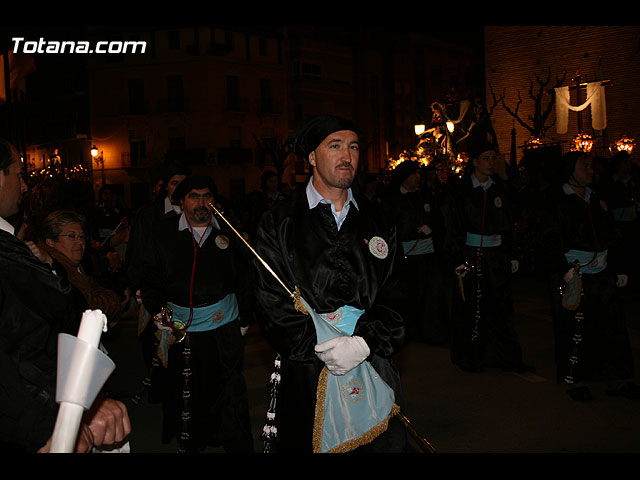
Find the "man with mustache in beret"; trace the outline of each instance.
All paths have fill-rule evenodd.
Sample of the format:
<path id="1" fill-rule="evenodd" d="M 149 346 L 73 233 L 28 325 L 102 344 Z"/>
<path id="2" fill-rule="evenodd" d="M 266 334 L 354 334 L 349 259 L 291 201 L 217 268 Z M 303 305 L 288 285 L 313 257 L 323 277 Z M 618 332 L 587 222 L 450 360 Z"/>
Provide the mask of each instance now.
<path id="1" fill-rule="evenodd" d="M 168 444 L 174 436 L 178 438 L 179 450 L 189 453 L 200 452 L 208 446 L 222 446 L 227 452 L 244 453 L 253 451 L 246 383 L 242 373 L 243 348 L 242 337 L 252 317 L 252 302 L 245 273 L 248 266 L 236 238 L 221 227 L 208 206 L 214 199 L 215 185 L 209 177 L 191 176 L 184 179 L 173 192 L 173 200 L 181 202 L 182 215 L 158 220 L 154 226 L 151 260 L 145 259 L 141 284 L 141 294 L 144 306 L 154 313 L 160 342 L 158 353 L 167 371 L 167 381 L 163 401 L 163 442 Z"/>
<path id="2" fill-rule="evenodd" d="M 277 442 L 272 442 L 278 452 L 312 452 L 319 375 L 326 366 L 330 375 L 343 375 L 367 360 L 393 392 L 397 406 L 402 404 L 402 390 L 398 371 L 390 357 L 405 343 L 405 327 L 397 308 L 401 298 L 394 275 L 399 260 L 395 228 L 387 224 L 383 214 L 351 188 L 357 173 L 361 143 L 359 129 L 353 122 L 336 116 L 324 115 L 313 118 L 290 137 L 291 150 L 309 162 L 312 174 L 303 187 L 294 192 L 291 198 L 276 205 L 263 216 L 256 235 L 256 250 L 288 288 L 297 287 L 311 308 L 323 317 L 349 325 L 339 327 L 350 334 L 336 342 L 320 342 L 311 317 L 297 310 L 286 291 L 259 262 L 255 262 L 257 319 L 265 337 L 279 355 L 281 380 L 275 400 L 274 424 L 277 430 Z M 405 431 L 396 418 L 391 418 L 385 431 L 373 440 L 358 447 L 356 451 L 381 452 L 402 452 L 406 445 Z"/>

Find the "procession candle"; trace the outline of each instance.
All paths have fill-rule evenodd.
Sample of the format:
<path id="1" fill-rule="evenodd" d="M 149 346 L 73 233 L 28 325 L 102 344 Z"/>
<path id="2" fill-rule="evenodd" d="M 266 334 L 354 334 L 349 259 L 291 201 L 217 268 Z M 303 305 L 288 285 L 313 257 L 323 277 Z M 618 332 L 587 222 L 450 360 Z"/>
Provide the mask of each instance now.
<path id="1" fill-rule="evenodd" d="M 75 449 L 75 444 L 84 411 L 84 406 L 69 402 L 61 402 L 59 408 L 50 449 L 50 453 L 72 453 Z M 88 310 L 84 312 L 78 332 L 77 338 L 87 343 L 93 347 L 98 348 L 102 332 L 106 330 L 106 318 L 100 310 Z"/>

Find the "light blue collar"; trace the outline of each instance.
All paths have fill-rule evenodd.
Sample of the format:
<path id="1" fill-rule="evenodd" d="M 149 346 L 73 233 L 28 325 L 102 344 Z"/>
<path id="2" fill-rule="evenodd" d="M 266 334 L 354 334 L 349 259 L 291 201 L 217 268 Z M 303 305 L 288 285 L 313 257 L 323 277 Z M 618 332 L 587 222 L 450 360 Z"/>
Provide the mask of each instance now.
<path id="1" fill-rule="evenodd" d="M 357 210 L 359 208 L 352 192 L 351 188 L 348 188 L 347 193 L 347 198 L 340 214 L 336 211 L 334 204 L 320 195 L 313 185 L 313 175 L 307 184 L 306 191 L 309 209 L 314 209 L 319 203 L 330 204 L 332 213 L 336 222 L 339 231 L 343 223 L 346 218 L 351 204 L 353 204 Z"/>

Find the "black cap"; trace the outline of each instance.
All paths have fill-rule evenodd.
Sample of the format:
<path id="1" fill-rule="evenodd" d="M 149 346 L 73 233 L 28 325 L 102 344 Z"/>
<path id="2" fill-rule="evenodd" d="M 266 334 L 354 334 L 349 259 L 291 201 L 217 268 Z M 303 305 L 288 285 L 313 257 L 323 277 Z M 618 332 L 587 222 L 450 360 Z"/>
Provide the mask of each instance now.
<path id="1" fill-rule="evenodd" d="M 405 160 L 397 165 L 393 171 L 391 181 L 395 185 L 400 185 L 413 173 L 420 168 L 419 162 L 411 160 Z"/>
<path id="2" fill-rule="evenodd" d="M 300 127 L 290 136 L 288 141 L 291 151 L 297 155 L 305 158 L 319 146 L 327 136 L 334 132 L 346 130 L 353 131 L 361 138 L 360 130 L 354 122 L 334 115 L 321 115 L 315 117 Z"/>
<path id="3" fill-rule="evenodd" d="M 183 200 L 190 191 L 200 189 L 208 188 L 212 194 L 216 194 L 216 188 L 215 184 L 211 178 L 206 176 L 191 175 L 193 176 L 186 177 L 176 188 L 172 196 L 172 200 L 177 201 Z"/>

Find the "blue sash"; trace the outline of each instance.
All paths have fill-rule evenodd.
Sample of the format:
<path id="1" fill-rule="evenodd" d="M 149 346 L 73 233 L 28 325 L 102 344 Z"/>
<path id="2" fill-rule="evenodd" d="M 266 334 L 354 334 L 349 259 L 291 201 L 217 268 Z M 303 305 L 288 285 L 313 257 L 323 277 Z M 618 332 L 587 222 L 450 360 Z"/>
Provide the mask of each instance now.
<path id="1" fill-rule="evenodd" d="M 217 303 L 203 307 L 197 307 L 193 309 L 193 316 L 191 324 L 186 330 L 188 332 L 201 332 L 215 329 L 236 319 L 239 311 L 235 294 L 230 293 Z M 169 349 L 175 341 L 175 338 L 170 330 L 162 329 L 157 332 L 156 336 L 159 340 L 157 351 L 158 356 L 164 367 L 168 366 L 169 354 Z M 187 324 L 190 313 L 190 308 L 177 305 L 168 301 L 166 306 L 170 307 L 173 313 L 172 320 Z"/>
<path id="2" fill-rule="evenodd" d="M 637 217 L 636 214 L 636 209 L 635 205 L 633 205 L 628 207 L 612 208 L 611 211 L 613 217 L 615 221 L 635 221 Z"/>
<path id="3" fill-rule="evenodd" d="M 467 232 L 466 237 L 466 246 L 479 247 L 482 245 L 484 247 L 494 247 L 502 245 L 502 240 L 501 235 L 483 235 Z"/>
<path id="4" fill-rule="evenodd" d="M 199 332 L 212 330 L 228 323 L 234 320 L 238 317 L 238 306 L 236 297 L 234 293 L 230 293 L 220 301 L 214 304 L 202 307 L 193 308 L 193 316 L 191 324 L 187 329 L 188 332 Z M 190 313 L 190 308 L 181 306 L 168 302 L 168 306 L 173 310 L 173 321 L 178 320 L 185 324 L 188 321 Z"/>
<path id="5" fill-rule="evenodd" d="M 403 248 L 405 255 L 419 255 L 426 254 L 434 252 L 433 240 L 430 236 L 429 238 L 410 241 L 402 242 Z"/>
<path id="6" fill-rule="evenodd" d="M 564 255 L 568 262 L 572 263 L 577 260 L 580 264 L 580 273 L 593 274 L 603 271 L 607 266 L 607 257 L 608 249 L 598 253 L 594 259 L 594 252 L 575 250 L 573 249 L 568 251 Z"/>
<path id="7" fill-rule="evenodd" d="M 365 361 L 344 375 L 333 375 L 324 367 L 321 373 L 317 389 L 316 408 L 313 441 L 313 453 L 341 453 L 350 451 L 373 440 L 387 429 L 388 419 L 399 409 L 395 404 L 394 392 L 381 378 L 369 362 Z M 350 335 L 328 323 L 301 298 L 314 323 L 319 344 L 341 335 Z M 352 307 L 342 307 L 344 323 L 352 330 L 358 318 L 363 312 Z"/>

